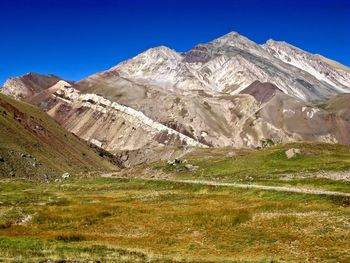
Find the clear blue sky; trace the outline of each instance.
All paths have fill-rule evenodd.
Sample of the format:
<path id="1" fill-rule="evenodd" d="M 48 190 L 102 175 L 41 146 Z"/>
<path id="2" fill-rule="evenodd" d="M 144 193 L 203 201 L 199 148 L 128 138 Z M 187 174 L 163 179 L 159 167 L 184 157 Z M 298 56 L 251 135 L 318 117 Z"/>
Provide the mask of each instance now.
<path id="1" fill-rule="evenodd" d="M 263 43 L 268 39 L 283 40 L 313 53 L 319 53 L 350 66 L 350 0 L 287 0 L 283 1 L 259 0 L 244 0 L 240 1 L 230 0 L 195 1 L 187 0 L 160 1 L 152 0 L 93 0 L 0 0 L 0 84 L 8 77 L 21 75 L 30 71 L 42 73 L 51 73 L 70 80 L 79 80 L 93 73 L 106 69 L 151 47 L 165 45 L 180 51 L 186 51 L 198 43 L 207 42 L 231 31 L 236 31 L 259 43 Z"/>

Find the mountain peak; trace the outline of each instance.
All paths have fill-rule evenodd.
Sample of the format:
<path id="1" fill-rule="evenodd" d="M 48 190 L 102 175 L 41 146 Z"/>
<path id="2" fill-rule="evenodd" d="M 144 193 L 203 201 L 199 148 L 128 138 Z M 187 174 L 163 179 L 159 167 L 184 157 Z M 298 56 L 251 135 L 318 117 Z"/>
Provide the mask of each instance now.
<path id="1" fill-rule="evenodd" d="M 179 57 L 179 54 L 174 50 L 170 48 L 163 45 L 157 47 L 151 48 L 140 54 L 148 54 L 155 55 L 159 55 L 163 57 L 167 57 L 172 58 Z"/>
<path id="2" fill-rule="evenodd" d="M 255 44 L 254 42 L 234 31 L 232 31 L 214 40 L 213 42 L 224 44 L 231 44 L 244 43 L 248 43 Z"/>
<path id="3" fill-rule="evenodd" d="M 268 39 L 265 44 L 261 45 L 264 47 L 276 47 L 285 49 L 294 50 L 300 52 L 309 53 L 287 42 L 283 41 L 277 41 L 272 39 Z"/>
<path id="4" fill-rule="evenodd" d="M 166 46 L 162 45 L 154 47 L 148 49 L 141 53 L 141 54 L 148 53 L 163 52 L 173 52 L 175 51 Z"/>
<path id="5" fill-rule="evenodd" d="M 51 77 L 60 78 L 53 74 L 43 74 L 35 72 L 30 71 L 30 72 L 27 73 L 17 78 L 26 77 L 26 76 L 29 77 Z"/>
<path id="6" fill-rule="evenodd" d="M 215 49 L 216 50 L 220 52 L 217 53 L 233 52 L 240 53 L 240 51 L 244 51 L 244 53 L 250 53 L 255 55 L 259 57 L 263 57 L 267 59 L 268 59 L 272 58 L 270 54 L 264 50 L 262 46 L 258 44 L 244 36 L 236 32 L 231 32 L 227 34 L 208 43 L 208 45 Z"/>
<path id="7" fill-rule="evenodd" d="M 18 77 L 13 77 L 8 79 L 4 84 L 2 89 L 2 93 L 13 96 L 14 98 L 18 98 L 23 99 L 50 87 L 62 79 L 54 75 L 45 75 L 37 73 L 32 72 L 28 72 L 28 73 Z"/>
<path id="8" fill-rule="evenodd" d="M 238 32 L 234 31 L 230 31 L 232 32 L 229 32 L 221 37 L 219 38 L 233 38 L 241 36 Z"/>
<path id="9" fill-rule="evenodd" d="M 278 41 L 271 38 L 267 40 L 265 44 L 271 44 L 269 45 L 278 44 L 287 44 L 287 42 L 283 41 Z"/>
<path id="10" fill-rule="evenodd" d="M 162 45 L 157 47 L 151 48 L 128 60 L 120 63 L 110 69 L 110 71 L 116 70 L 119 69 L 124 66 L 131 63 L 135 65 L 134 66 L 138 67 L 147 64 L 152 63 L 158 61 L 177 60 L 181 59 L 181 55 L 174 50 Z"/>

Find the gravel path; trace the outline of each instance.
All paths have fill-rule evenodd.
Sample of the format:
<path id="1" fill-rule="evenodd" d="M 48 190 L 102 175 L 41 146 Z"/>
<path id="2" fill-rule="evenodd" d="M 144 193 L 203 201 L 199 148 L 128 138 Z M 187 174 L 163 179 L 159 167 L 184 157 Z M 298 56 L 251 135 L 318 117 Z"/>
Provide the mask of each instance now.
<path id="1" fill-rule="evenodd" d="M 322 195 L 335 196 L 339 196 L 350 197 L 350 193 L 339 192 L 326 190 L 307 188 L 303 188 L 284 186 L 272 186 L 253 184 L 246 184 L 228 183 L 211 181 L 203 180 L 187 180 L 173 179 L 151 178 L 139 178 L 141 179 L 155 181 L 166 181 L 178 183 L 195 184 L 202 185 L 215 186 L 219 186 L 239 188 L 248 189 L 248 188 L 265 190 L 274 191 L 289 192 L 307 194 Z M 129 177 L 118 177 L 117 174 L 110 173 L 102 175 L 102 177 L 124 178 L 124 179 Z"/>
<path id="2" fill-rule="evenodd" d="M 209 181 L 201 180 L 169 180 L 169 181 L 185 183 L 196 184 L 206 185 L 217 186 L 222 186 L 240 188 L 249 188 L 265 190 L 279 191 L 286 192 L 290 192 L 308 194 L 322 195 L 341 196 L 350 197 L 350 193 L 347 193 L 332 191 L 318 189 L 302 188 L 295 187 L 281 186 L 271 186 L 252 184 L 246 184 L 226 183 Z"/>

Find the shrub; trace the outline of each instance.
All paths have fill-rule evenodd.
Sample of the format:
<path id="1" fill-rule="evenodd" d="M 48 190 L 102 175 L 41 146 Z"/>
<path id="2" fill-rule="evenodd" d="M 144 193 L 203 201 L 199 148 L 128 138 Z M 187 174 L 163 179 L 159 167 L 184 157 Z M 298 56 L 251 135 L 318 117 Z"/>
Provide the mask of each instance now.
<path id="1" fill-rule="evenodd" d="M 270 147 L 275 145 L 275 143 L 270 139 L 263 139 L 265 140 L 261 140 L 261 147 L 262 149 Z"/>
<path id="2" fill-rule="evenodd" d="M 86 240 L 85 236 L 81 235 L 82 234 L 72 233 L 67 233 L 65 234 L 61 234 L 56 236 L 55 239 L 60 241 L 69 242 L 77 242 Z"/>

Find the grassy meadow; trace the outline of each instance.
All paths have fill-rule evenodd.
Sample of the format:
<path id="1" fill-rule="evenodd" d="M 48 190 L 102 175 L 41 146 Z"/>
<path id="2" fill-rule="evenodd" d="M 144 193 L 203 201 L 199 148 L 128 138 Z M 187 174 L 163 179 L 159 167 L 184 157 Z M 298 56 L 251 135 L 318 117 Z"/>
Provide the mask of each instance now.
<path id="1" fill-rule="evenodd" d="M 315 142 L 299 142 L 282 145 L 278 145 L 261 150 L 256 150 L 225 148 L 212 148 L 196 149 L 181 158 L 188 162 L 177 165 L 170 165 L 165 162 L 158 162 L 154 163 L 150 166 L 153 172 L 161 174 L 158 176 L 169 176 L 179 179 L 188 179 L 209 180 L 223 182 L 256 184 L 286 186 L 294 186 L 308 188 L 317 188 L 321 189 L 345 192 L 350 193 L 350 182 L 342 180 L 334 180 L 334 178 L 315 178 L 315 174 L 326 173 L 341 173 L 350 170 L 350 146 Z M 301 153 L 295 157 L 290 159 L 286 157 L 285 151 L 292 148 L 300 149 Z M 133 174 L 141 174 L 148 170 L 148 165 L 138 167 L 133 169 Z M 188 171 L 185 169 L 178 169 L 188 164 L 198 166 L 197 170 Z M 131 173 L 126 170 L 126 174 Z"/>
<path id="2" fill-rule="evenodd" d="M 70 179 L 61 183 L 34 183 L 18 180 L 4 180 L 0 182 L 0 262 L 159 262 L 350 262 L 350 198 L 242 189 L 234 189 L 226 187 L 214 187 L 158 181 L 150 181 L 137 179 L 91 178 L 82 180 Z"/>

